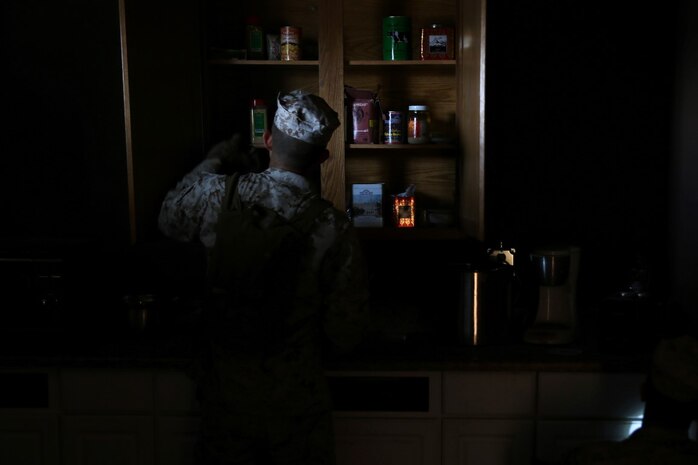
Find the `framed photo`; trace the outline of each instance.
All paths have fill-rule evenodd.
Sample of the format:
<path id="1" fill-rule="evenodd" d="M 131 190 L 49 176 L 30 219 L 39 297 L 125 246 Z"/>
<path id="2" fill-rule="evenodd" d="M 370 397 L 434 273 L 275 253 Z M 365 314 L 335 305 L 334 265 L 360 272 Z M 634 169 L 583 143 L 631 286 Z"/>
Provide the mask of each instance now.
<path id="1" fill-rule="evenodd" d="M 355 227 L 384 227 L 383 211 L 384 183 L 373 183 L 371 184 L 352 184 L 352 220 Z"/>

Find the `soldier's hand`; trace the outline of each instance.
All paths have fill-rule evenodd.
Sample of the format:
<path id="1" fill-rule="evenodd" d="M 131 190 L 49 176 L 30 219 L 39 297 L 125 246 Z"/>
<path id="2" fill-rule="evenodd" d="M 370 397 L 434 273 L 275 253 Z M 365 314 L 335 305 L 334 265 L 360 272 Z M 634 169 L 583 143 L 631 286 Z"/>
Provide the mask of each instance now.
<path id="1" fill-rule="evenodd" d="M 229 174 L 235 172 L 248 172 L 253 171 L 258 172 L 264 170 L 268 165 L 268 151 L 253 148 L 247 149 L 242 146 L 240 133 L 236 133 L 229 139 L 218 143 L 208 152 L 206 158 L 211 159 L 219 159 L 221 162 L 221 169 L 222 173 Z"/>

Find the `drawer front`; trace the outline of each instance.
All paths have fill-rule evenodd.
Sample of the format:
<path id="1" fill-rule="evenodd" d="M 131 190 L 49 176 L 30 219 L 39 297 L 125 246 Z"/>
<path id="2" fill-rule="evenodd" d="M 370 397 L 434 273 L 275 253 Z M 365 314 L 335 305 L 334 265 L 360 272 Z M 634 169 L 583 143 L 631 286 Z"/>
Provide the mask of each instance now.
<path id="1" fill-rule="evenodd" d="M 533 416 L 535 412 L 536 372 L 446 372 L 443 377 L 444 391 L 443 414 L 477 417 L 504 417 Z"/>
<path id="2" fill-rule="evenodd" d="M 61 373 L 61 388 L 63 408 L 72 411 L 108 411 L 131 412 L 151 411 L 153 407 L 153 376 L 149 371 L 129 370 L 108 370 L 67 370 Z"/>
<path id="3" fill-rule="evenodd" d="M 345 372 L 326 372 L 332 398 L 335 414 L 339 416 L 386 417 L 430 417 L 439 415 L 441 411 L 441 372 L 373 372 L 347 371 Z"/>
<path id="4" fill-rule="evenodd" d="M 640 393 L 642 384 L 646 378 L 645 374 L 623 373 L 568 373 L 557 372 L 553 373 L 541 373 L 539 380 L 539 416 L 554 418 L 560 417 L 614 419 L 637 419 L 643 417 L 644 405 Z"/>

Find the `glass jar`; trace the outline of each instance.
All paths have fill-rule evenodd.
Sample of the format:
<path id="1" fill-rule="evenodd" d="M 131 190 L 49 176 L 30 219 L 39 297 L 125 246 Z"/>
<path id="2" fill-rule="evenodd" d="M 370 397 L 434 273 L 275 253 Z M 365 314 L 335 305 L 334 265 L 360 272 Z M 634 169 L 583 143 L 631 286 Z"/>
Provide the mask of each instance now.
<path id="1" fill-rule="evenodd" d="M 430 118 L 428 106 L 424 105 L 411 105 L 408 107 L 409 111 L 408 121 L 407 140 L 408 144 L 424 144 L 430 142 Z"/>

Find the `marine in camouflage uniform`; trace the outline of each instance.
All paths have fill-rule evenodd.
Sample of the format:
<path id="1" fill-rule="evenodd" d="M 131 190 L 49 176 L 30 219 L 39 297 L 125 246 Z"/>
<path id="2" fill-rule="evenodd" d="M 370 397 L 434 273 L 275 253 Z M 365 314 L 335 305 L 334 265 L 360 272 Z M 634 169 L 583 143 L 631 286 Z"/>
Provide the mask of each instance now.
<path id="1" fill-rule="evenodd" d="M 241 463 L 334 464 L 331 402 L 323 370 L 323 341 L 329 341 L 340 350 L 353 348 L 360 340 L 368 324 L 368 290 L 365 263 L 352 225 L 343 213 L 331 206 L 321 212 L 310 230 L 311 246 L 299 272 L 297 293 L 302 299 L 288 305 L 293 309 L 288 318 L 293 322 L 278 348 L 261 356 L 254 350 L 234 350 L 224 344 L 213 344 L 209 364 L 198 377 L 202 414 L 202 463 Z M 159 227 L 166 236 L 184 241 L 200 240 L 209 250 L 215 245 L 217 220 L 225 194 L 226 175 L 221 173 L 223 164 L 220 145 L 167 194 L 160 211 Z M 291 171 L 271 167 L 261 172 L 252 172 L 241 175 L 238 184 L 238 192 L 243 205 L 256 204 L 272 209 L 289 220 L 305 207 L 314 194 L 307 178 Z M 266 457 L 259 457 L 260 449 Z"/>

